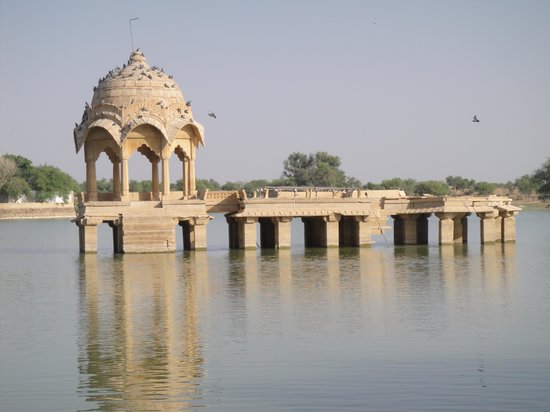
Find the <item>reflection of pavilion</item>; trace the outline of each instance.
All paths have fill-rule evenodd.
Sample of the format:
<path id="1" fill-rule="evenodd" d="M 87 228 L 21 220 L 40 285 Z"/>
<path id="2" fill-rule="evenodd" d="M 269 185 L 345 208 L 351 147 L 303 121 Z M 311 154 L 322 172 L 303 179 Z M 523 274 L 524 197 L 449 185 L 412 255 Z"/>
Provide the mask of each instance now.
<path id="1" fill-rule="evenodd" d="M 205 281 L 195 274 L 195 260 L 206 256 L 198 254 L 186 261 L 185 275 L 178 265 L 182 262 L 173 255 L 126 255 L 121 259 L 101 261 L 96 256 L 82 255 L 81 268 L 81 314 L 82 312 L 79 362 L 81 396 L 107 410 L 181 410 L 200 402 L 201 394 L 199 383 L 204 373 L 203 367 L 202 346 L 199 336 L 197 298 L 198 282 Z"/>

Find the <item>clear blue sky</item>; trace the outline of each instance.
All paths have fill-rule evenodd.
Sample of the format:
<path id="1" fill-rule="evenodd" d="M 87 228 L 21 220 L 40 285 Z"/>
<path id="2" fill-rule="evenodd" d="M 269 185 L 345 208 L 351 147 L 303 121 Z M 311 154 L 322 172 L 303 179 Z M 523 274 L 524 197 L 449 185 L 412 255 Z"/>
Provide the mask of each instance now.
<path id="1" fill-rule="evenodd" d="M 195 119 L 206 127 L 206 146 L 198 152 L 197 176 L 221 182 L 279 177 L 289 153 L 325 151 L 340 157 L 346 174 L 367 182 L 388 178 L 443 179 L 449 175 L 499 182 L 510 181 L 539 167 L 550 154 L 550 1 L 162 1 L 46 1 L 0 0 L 0 153 L 21 154 L 36 163 L 56 165 L 82 182 L 85 175 L 83 153 L 74 152 L 72 130 L 100 77 L 128 60 L 131 49 L 128 19 L 139 17 L 133 24 L 134 42 L 145 53 L 149 63 L 163 67 L 179 84 L 186 99 L 192 99 Z M 148 178 L 149 168 L 144 159 L 130 166 L 130 178 Z M 110 170 L 105 157 L 97 174 L 108 178 Z M 217 120 L 206 116 L 210 109 L 217 114 Z M 475 113 L 482 122 L 470 122 Z"/>

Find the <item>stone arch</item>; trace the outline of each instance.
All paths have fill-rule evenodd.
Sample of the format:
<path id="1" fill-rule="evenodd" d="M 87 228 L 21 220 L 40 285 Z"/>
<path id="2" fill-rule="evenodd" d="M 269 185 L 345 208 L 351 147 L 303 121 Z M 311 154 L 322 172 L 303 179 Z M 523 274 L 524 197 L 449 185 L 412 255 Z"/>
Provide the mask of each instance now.
<path id="1" fill-rule="evenodd" d="M 143 125 L 148 125 L 156 128 L 165 141 L 169 144 L 169 141 L 165 126 L 163 121 L 155 115 L 150 113 L 141 115 L 133 119 L 126 124 L 122 130 L 121 137 L 122 142 L 126 140 L 133 131 Z"/>

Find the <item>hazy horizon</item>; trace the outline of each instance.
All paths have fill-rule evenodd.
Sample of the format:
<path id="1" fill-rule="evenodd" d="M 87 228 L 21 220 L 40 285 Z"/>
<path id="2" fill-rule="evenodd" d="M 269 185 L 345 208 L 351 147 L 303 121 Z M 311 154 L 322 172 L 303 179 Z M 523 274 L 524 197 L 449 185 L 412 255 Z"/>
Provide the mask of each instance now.
<path id="1" fill-rule="evenodd" d="M 83 151 L 75 153 L 72 133 L 99 78 L 127 61 L 132 49 L 128 19 L 139 17 L 133 24 L 134 45 L 144 52 L 149 63 L 173 75 L 187 100 L 193 100 L 194 119 L 205 126 L 206 146 L 199 149 L 196 162 L 197 178 L 222 182 L 280 178 L 284 161 L 291 152 L 313 153 L 321 150 L 340 157 L 345 174 L 366 183 L 396 177 L 426 180 L 455 175 L 479 181 L 505 182 L 535 171 L 550 154 L 550 1 L 472 1 L 450 2 L 426 1 L 344 1 L 337 4 L 325 1 L 233 2 L 78 2 L 62 1 L 45 2 L 0 0 L 0 121 L 2 125 L 0 152 L 22 155 L 37 165 L 46 163 L 60 168 L 82 182 L 85 178 Z M 137 153 L 130 161 L 130 179 L 150 179 L 148 162 Z M 103 154 L 98 163 L 98 178 L 111 178 L 108 161 Z M 210 110 L 217 114 L 216 120 L 207 116 Z M 471 122 L 475 114 L 481 122 Z"/>

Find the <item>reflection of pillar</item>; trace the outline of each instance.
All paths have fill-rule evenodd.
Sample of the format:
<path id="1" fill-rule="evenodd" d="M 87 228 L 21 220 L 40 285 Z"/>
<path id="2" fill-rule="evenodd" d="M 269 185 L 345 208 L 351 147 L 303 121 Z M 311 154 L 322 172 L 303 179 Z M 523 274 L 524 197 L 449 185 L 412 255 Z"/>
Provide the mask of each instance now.
<path id="1" fill-rule="evenodd" d="M 158 199 L 159 195 L 159 182 L 158 163 L 159 163 L 158 159 L 155 159 L 151 161 L 152 171 L 152 194 L 154 199 Z"/>
<path id="2" fill-rule="evenodd" d="M 113 189 L 114 199 L 116 200 L 120 200 L 120 161 L 117 159 L 113 161 Z"/>
<path id="3" fill-rule="evenodd" d="M 124 157 L 122 159 L 121 168 L 122 180 L 121 178 L 122 188 L 122 196 L 123 198 L 128 196 L 129 194 L 129 186 L 128 165 L 128 159 Z"/>
<path id="4" fill-rule="evenodd" d="M 87 188 L 88 200 L 93 201 L 97 200 L 97 189 L 96 174 L 96 170 L 95 161 L 92 159 L 86 159 L 86 180 Z"/>
<path id="5" fill-rule="evenodd" d="M 194 196 L 196 193 L 195 172 L 195 164 L 194 159 L 189 159 L 189 192 L 190 196 Z"/>
<path id="6" fill-rule="evenodd" d="M 169 159 L 164 159 L 163 157 L 162 162 L 162 192 L 165 196 L 169 194 L 170 192 L 170 187 L 169 166 Z"/>

